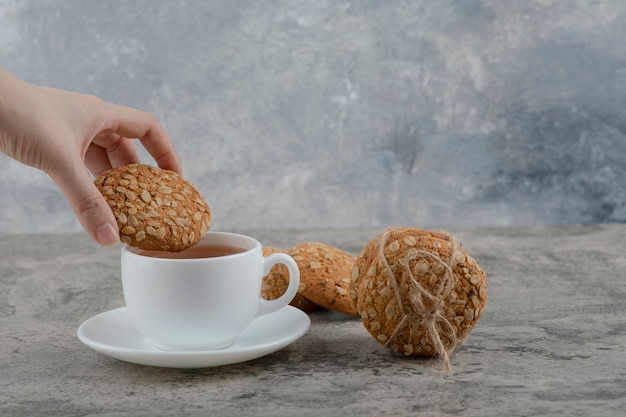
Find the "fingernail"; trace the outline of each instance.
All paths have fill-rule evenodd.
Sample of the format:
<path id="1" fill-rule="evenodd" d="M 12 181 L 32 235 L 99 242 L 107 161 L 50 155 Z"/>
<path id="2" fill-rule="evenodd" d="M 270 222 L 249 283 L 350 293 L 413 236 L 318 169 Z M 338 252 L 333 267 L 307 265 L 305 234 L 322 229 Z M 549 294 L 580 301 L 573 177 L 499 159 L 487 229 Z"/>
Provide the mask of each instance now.
<path id="1" fill-rule="evenodd" d="M 97 239 L 99 243 L 103 245 L 110 246 L 115 244 L 119 241 L 119 237 L 118 230 L 110 224 L 104 224 L 97 229 L 96 234 Z"/>

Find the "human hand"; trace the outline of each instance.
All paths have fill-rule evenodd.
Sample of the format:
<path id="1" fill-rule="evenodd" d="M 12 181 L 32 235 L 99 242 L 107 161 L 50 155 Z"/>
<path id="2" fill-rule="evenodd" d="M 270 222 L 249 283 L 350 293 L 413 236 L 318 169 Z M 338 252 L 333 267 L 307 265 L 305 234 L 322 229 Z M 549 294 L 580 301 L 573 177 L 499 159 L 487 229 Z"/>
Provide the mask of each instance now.
<path id="1" fill-rule="evenodd" d="M 139 157 L 132 138 L 137 138 L 153 157 L 158 166 L 182 174 L 180 163 L 172 143 L 164 129 L 154 116 L 138 110 L 105 102 L 96 97 L 55 89 L 35 86 L 22 82 L 0 68 L 0 151 L 21 162 L 44 171 L 59 186 L 83 227 L 94 240 L 103 245 L 114 245 L 119 239 L 117 223 L 110 208 L 93 183 L 86 168 L 95 176 L 114 166 L 140 162 Z"/>

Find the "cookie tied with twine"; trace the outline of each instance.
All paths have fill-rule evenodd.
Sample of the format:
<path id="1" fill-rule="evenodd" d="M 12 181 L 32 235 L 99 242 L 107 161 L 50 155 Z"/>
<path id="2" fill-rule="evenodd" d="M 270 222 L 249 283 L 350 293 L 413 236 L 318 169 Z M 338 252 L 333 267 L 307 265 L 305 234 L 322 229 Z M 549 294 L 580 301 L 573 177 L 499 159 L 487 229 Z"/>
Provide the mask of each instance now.
<path id="1" fill-rule="evenodd" d="M 428 357 L 439 356 L 443 361 L 445 371 L 450 370 L 450 355 L 467 336 L 479 319 L 486 304 L 487 291 L 485 274 L 474 259 L 464 251 L 456 238 L 452 234 L 409 228 L 390 228 L 371 240 L 356 259 L 352 272 L 350 294 L 365 327 L 378 342 L 394 351 L 413 356 Z"/>

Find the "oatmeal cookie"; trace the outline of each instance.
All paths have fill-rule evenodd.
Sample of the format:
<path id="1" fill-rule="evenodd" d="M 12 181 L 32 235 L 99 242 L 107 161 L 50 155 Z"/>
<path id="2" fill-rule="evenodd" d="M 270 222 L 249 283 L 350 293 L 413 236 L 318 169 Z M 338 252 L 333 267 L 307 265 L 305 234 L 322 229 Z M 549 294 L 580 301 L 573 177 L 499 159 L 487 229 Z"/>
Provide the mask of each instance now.
<path id="1" fill-rule="evenodd" d="M 370 241 L 356 259 L 351 277 L 350 295 L 365 327 L 378 342 L 395 351 L 414 356 L 441 356 L 449 367 L 448 355 L 464 340 L 479 319 L 485 307 L 487 294 L 485 274 L 474 259 L 463 250 L 455 237 L 447 233 L 408 228 L 392 228 L 385 231 Z"/>
<path id="2" fill-rule="evenodd" d="M 282 264 L 276 264 L 264 278 L 262 284 L 262 298 L 269 300 L 274 300 L 281 296 L 287 289 L 289 281 L 289 273 L 286 266 Z M 320 306 L 307 299 L 298 292 L 289 304 L 305 312 L 309 312 L 317 310 L 321 308 Z M 282 249 L 263 246 L 263 256 L 266 257 L 274 253 L 287 253 L 287 251 Z"/>
<path id="3" fill-rule="evenodd" d="M 208 205 L 193 185 L 175 172 L 147 165 L 132 164 L 110 169 L 96 178 L 94 182 L 107 201 L 113 212 L 117 221 L 121 241 L 131 246 L 146 250 L 156 250 L 178 252 L 193 246 L 205 236 L 211 225 L 211 213 Z"/>
<path id="4" fill-rule="evenodd" d="M 352 302 L 349 292 L 350 282 L 350 275 L 355 258 L 349 254 L 333 246 L 317 242 L 309 242 L 297 245 L 289 250 L 288 254 L 293 257 L 298 265 L 300 273 L 300 287 L 299 292 L 307 299 L 323 307 L 351 315 L 357 315 L 355 306 Z"/>

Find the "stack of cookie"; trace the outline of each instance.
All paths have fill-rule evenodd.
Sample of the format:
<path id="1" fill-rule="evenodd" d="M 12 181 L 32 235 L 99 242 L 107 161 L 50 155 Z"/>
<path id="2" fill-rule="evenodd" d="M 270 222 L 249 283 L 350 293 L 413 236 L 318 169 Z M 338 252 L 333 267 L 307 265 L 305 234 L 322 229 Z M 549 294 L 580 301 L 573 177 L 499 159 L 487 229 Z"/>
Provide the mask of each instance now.
<path id="1" fill-rule="evenodd" d="M 443 361 L 445 369 L 450 369 L 450 355 L 475 326 L 485 308 L 487 291 L 485 274 L 475 260 L 463 250 L 457 239 L 451 234 L 405 227 L 388 229 L 370 241 L 356 258 L 338 248 L 318 242 L 300 244 L 287 251 L 267 247 L 263 249 L 265 255 L 280 251 L 288 253 L 296 260 L 301 274 L 301 284 L 298 294 L 291 304 L 307 312 L 323 307 L 351 315 L 358 315 L 368 332 L 382 345 L 405 355 L 425 357 L 439 356 Z M 263 297 L 274 300 L 287 289 L 288 275 L 284 266 L 275 266 L 263 280 Z"/>
<path id="2" fill-rule="evenodd" d="M 346 314 L 357 315 L 356 308 L 350 297 L 350 276 L 355 258 L 346 252 L 330 245 L 318 242 L 307 242 L 295 246 L 287 251 L 277 248 L 263 247 L 264 256 L 277 252 L 288 253 L 297 263 L 300 274 L 300 286 L 297 294 L 290 304 L 306 312 L 310 312 L 322 308 L 326 308 Z M 278 298 L 286 289 L 288 285 L 288 273 L 283 265 L 275 265 L 264 279 L 262 291 L 263 297 L 270 300 Z"/>
<path id="3" fill-rule="evenodd" d="M 365 327 L 376 340 L 383 345 L 406 355 L 431 357 L 438 356 L 442 358 L 446 369 L 450 367 L 449 356 L 458 344 L 464 340 L 480 318 L 486 303 L 487 291 L 485 274 L 474 259 L 462 249 L 457 239 L 452 234 L 409 228 L 392 228 L 385 231 L 370 241 L 356 259 L 351 276 L 350 294 Z"/>

